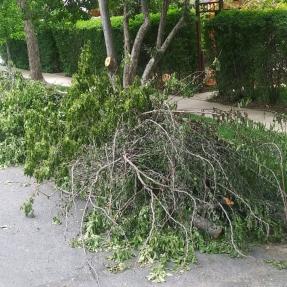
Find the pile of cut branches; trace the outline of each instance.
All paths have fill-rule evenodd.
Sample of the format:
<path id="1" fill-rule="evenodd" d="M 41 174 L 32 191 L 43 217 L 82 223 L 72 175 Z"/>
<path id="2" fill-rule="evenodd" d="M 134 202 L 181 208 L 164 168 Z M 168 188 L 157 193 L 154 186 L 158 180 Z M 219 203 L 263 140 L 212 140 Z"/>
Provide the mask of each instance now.
<path id="1" fill-rule="evenodd" d="M 118 127 L 111 142 L 101 147 L 94 145 L 85 146 L 81 156 L 71 166 L 71 193 L 73 198 L 82 195 L 87 201 L 85 213 L 88 215 L 83 223 L 83 228 L 80 240 L 88 249 L 94 251 L 112 248 L 114 252 L 112 258 L 119 262 L 129 259 L 135 251 L 139 250 L 138 257 L 139 262 L 153 262 L 157 260 L 164 264 L 169 261 L 182 265 L 195 260 L 194 251 L 199 249 L 204 252 L 222 252 L 242 255 L 242 248 L 247 240 L 260 240 L 278 236 L 284 223 L 278 212 L 283 210 L 280 184 L 272 172 L 262 164 L 245 152 L 224 141 L 219 139 L 215 127 L 203 121 L 197 121 L 187 115 L 166 109 L 142 113 L 137 126 L 132 128 L 123 124 Z"/>

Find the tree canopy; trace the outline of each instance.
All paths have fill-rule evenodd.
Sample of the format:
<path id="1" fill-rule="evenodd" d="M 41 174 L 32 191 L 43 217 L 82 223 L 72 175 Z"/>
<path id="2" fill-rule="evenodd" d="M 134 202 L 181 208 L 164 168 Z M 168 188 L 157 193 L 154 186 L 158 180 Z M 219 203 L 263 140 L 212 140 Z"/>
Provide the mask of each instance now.
<path id="1" fill-rule="evenodd" d="M 21 14 L 18 8 L 15 0 L 1 0 L 0 3 L 0 45 L 6 43 L 8 40 L 13 39 L 20 39 L 24 37 L 23 30 L 23 24 L 21 16 Z"/>

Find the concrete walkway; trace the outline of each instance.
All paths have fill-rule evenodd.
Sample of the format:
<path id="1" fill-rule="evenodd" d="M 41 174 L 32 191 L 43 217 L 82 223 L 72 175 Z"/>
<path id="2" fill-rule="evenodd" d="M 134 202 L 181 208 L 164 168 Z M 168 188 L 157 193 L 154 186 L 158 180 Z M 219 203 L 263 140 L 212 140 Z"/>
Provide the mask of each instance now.
<path id="1" fill-rule="evenodd" d="M 214 109 L 222 111 L 239 111 L 247 115 L 249 119 L 255 122 L 264 124 L 268 128 L 274 125 L 274 127 L 277 131 L 281 131 L 286 132 L 287 130 L 287 125 L 285 124 L 282 126 L 277 123 L 274 124 L 274 120 L 275 114 L 271 112 L 260 110 L 244 108 L 240 108 L 232 106 L 225 105 L 218 103 L 210 101 L 215 95 L 216 97 L 216 92 L 208 92 L 204 93 L 196 94 L 191 98 L 171 97 L 173 102 L 177 103 L 177 107 L 179 111 L 184 111 L 191 112 L 195 114 L 204 114 L 209 117 L 213 113 Z"/>
<path id="2" fill-rule="evenodd" d="M 72 78 L 70 77 L 65 76 L 63 73 L 57 73 L 53 74 L 47 73 L 43 73 L 44 80 L 48 83 L 53 85 L 57 85 L 61 86 L 68 87 L 70 86 L 72 82 Z M 21 71 L 24 78 L 30 78 L 30 76 L 29 71 L 19 69 L 19 71 Z"/>
<path id="3" fill-rule="evenodd" d="M 55 74 L 47 73 L 43 73 L 44 80 L 48 83 L 53 85 L 57 85 L 61 86 L 68 87 L 70 86 L 72 82 L 72 78 L 71 77 L 67 77 L 62 73 L 53 73 Z M 26 70 L 20 69 L 16 69 L 20 72 L 21 72 L 24 78 L 29 79 L 30 77 L 30 72 Z M 0 62 L 0 71 L 6 71 L 8 67 L 1 65 L 1 61 Z M 0 59 L 1 60 L 1 57 Z"/>
<path id="4" fill-rule="evenodd" d="M 35 218 L 26 218 L 20 210 L 20 206 L 30 197 L 37 187 L 33 179 L 25 177 L 21 168 L 10 168 L 0 170 L 0 287 L 94 287 L 98 286 L 107 287 L 148 287 L 152 286 L 175 287 L 287 287 L 287 270 L 278 270 L 263 261 L 266 259 L 287 260 L 287 245 L 276 246 L 272 245 L 254 249 L 246 259 L 235 259 L 222 255 L 198 255 L 199 264 L 191 266 L 191 270 L 182 274 L 174 274 L 163 284 L 153 284 L 146 280 L 146 276 L 149 272 L 149 268 L 140 268 L 136 263 L 132 264 L 130 269 L 118 274 L 113 274 L 106 270 L 107 254 L 85 256 L 82 249 L 74 249 L 70 247 L 70 241 L 79 233 L 83 206 L 82 202 L 77 202 L 77 207 L 73 208 L 66 221 L 65 217 L 61 217 L 63 225 L 52 225 L 52 218 L 62 212 L 63 205 L 58 193 L 54 189 L 51 183 L 47 183 L 40 186 L 40 195 L 36 197 L 34 205 Z M 92 265 L 96 273 L 92 274 L 88 262 Z M 50 195 L 50 200 L 43 194 Z"/>

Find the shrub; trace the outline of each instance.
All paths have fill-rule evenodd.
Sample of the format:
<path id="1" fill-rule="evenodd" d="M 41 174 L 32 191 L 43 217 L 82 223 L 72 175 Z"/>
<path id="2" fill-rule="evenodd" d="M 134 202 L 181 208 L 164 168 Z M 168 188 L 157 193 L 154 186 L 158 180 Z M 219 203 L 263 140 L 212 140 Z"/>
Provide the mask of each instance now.
<path id="1" fill-rule="evenodd" d="M 207 46 L 207 53 L 212 61 L 216 56 L 221 64 L 217 66 L 217 81 L 220 94 L 232 101 L 236 101 L 246 97 L 254 100 L 274 103 L 278 101 L 286 101 L 287 91 L 286 87 L 287 77 L 287 44 L 286 40 L 287 32 L 287 10 L 248 10 L 246 11 L 224 11 L 212 19 L 205 23 L 205 35 Z"/>
<path id="2" fill-rule="evenodd" d="M 41 26 L 39 29 L 38 36 L 39 45 L 41 61 L 43 71 L 48 72 L 58 72 L 62 71 L 62 66 L 60 62 L 58 51 L 52 31 L 49 28 Z M 17 68 L 24 69 L 29 69 L 29 64 L 25 39 L 10 40 L 8 44 L 10 48 L 12 61 Z M 3 45 L 0 49 L 0 55 L 6 60 L 6 51 Z"/>
<path id="3" fill-rule="evenodd" d="M 24 138 L 26 134 L 25 132 L 26 118 L 30 111 L 31 110 L 36 110 L 45 109 L 51 102 L 55 102 L 57 98 L 52 89 L 47 88 L 42 83 L 29 81 L 24 80 L 21 75 L 4 73 L 0 73 L 0 92 L 1 96 L 0 101 L 0 165 L 7 165 L 24 164 L 26 157 L 26 147 Z"/>
<path id="4" fill-rule="evenodd" d="M 138 113 L 151 109 L 151 99 L 152 95 L 148 92 L 147 87 L 132 86 L 128 89 L 124 90 L 112 90 L 107 74 L 97 75 L 91 74 L 90 60 L 92 56 L 92 51 L 88 44 L 83 51 L 80 61 L 78 73 L 73 76 L 73 84 L 66 95 L 56 104 L 51 103 L 39 109 L 36 107 L 27 114 L 25 126 L 25 140 L 27 148 L 25 167 L 25 171 L 30 175 L 34 175 L 39 181 L 53 177 L 63 181 L 68 175 L 68 165 L 71 160 L 75 158 L 80 147 L 93 141 L 95 144 L 100 145 L 106 142 L 111 137 L 120 119 L 131 124 L 136 121 Z"/>
<path id="5" fill-rule="evenodd" d="M 106 57 L 106 51 L 103 33 L 100 20 L 95 19 L 79 21 L 75 24 L 69 23 L 61 23 L 49 28 L 41 26 L 38 32 L 41 58 L 44 71 L 53 72 L 63 71 L 68 75 L 72 75 L 77 71 L 77 67 L 81 51 L 85 43 L 90 42 L 92 46 L 93 54 L 90 64 L 94 70 L 101 71 L 104 67 L 104 61 Z M 181 30 L 173 42 L 159 66 L 159 70 L 165 72 L 175 72 L 179 74 L 188 74 L 196 70 L 196 53 L 194 17 L 192 15 L 188 22 L 188 26 Z M 160 17 L 158 13 L 151 16 L 152 25 L 146 38 L 139 65 L 139 74 L 148 60 L 156 41 L 157 30 Z M 24 40 L 12 40 L 10 44 L 14 62 L 17 67 L 27 69 L 28 67 L 27 51 Z M 116 49 L 120 61 L 123 56 L 123 42 L 122 17 L 112 17 L 112 23 Z M 176 23 L 180 16 L 179 12 L 173 10 L 169 12 L 167 23 L 167 32 L 171 30 Z M 130 26 L 131 36 L 135 36 L 143 20 L 142 15 L 137 15 L 131 21 Z M 2 49 L 1 54 L 5 54 L 5 49 Z"/>

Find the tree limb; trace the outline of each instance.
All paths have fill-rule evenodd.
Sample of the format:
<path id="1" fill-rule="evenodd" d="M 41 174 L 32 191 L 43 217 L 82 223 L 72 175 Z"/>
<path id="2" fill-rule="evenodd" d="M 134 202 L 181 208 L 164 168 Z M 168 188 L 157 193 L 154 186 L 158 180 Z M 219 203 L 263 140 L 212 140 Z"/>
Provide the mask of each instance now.
<path id="1" fill-rule="evenodd" d="M 109 69 L 110 74 L 113 75 L 117 69 L 117 63 L 112 32 L 111 20 L 110 19 L 108 4 L 108 0 L 99 0 L 99 5 L 102 21 L 103 30 L 104 34 L 106 49 L 107 54 L 107 58 L 110 58 L 109 65 L 108 69 Z"/>
<path id="2" fill-rule="evenodd" d="M 169 8 L 170 2 L 170 0 L 163 0 L 161 16 L 159 25 L 157 39 L 156 48 L 159 49 L 160 49 L 161 46 L 166 24 L 167 13 Z"/>
<path id="3" fill-rule="evenodd" d="M 139 29 L 134 42 L 131 54 L 131 58 L 129 71 L 129 75 L 128 84 L 132 83 L 136 75 L 141 48 L 143 43 L 144 38 L 150 26 L 149 10 L 148 5 L 148 1 L 146 0 L 141 0 L 142 11 L 144 15 L 144 22 Z"/>
<path id="4" fill-rule="evenodd" d="M 129 21 L 130 13 L 128 11 L 128 7 L 126 1 L 124 4 L 124 17 L 123 21 L 124 35 L 124 45 L 125 55 L 129 55 L 130 53 L 130 38 L 129 25 Z"/>
<path id="5" fill-rule="evenodd" d="M 125 1 L 124 6 L 124 17 L 123 21 L 124 35 L 124 47 L 125 57 L 123 77 L 123 86 L 125 89 L 128 85 L 129 83 L 129 79 L 130 61 L 130 40 L 129 21 L 129 15 L 127 3 Z"/>
<path id="6" fill-rule="evenodd" d="M 216 239 L 222 234 L 223 230 L 224 229 L 220 226 L 218 226 L 211 222 L 205 218 L 197 215 L 197 216 L 194 217 L 192 222 L 190 223 L 194 226 L 202 231 L 206 232 L 208 234 L 213 238 Z"/>

